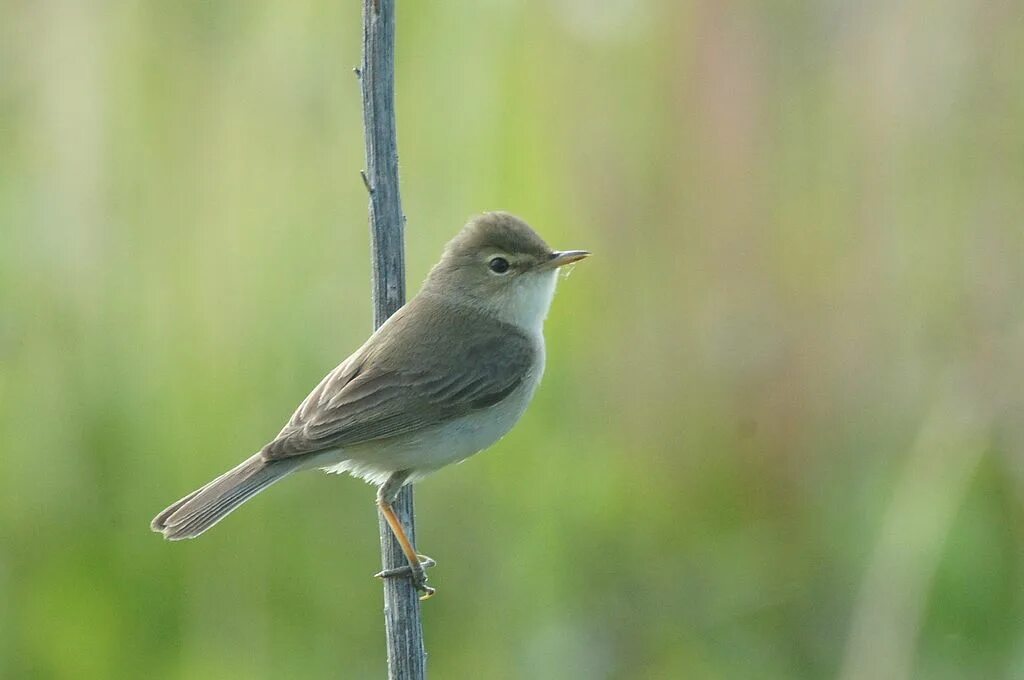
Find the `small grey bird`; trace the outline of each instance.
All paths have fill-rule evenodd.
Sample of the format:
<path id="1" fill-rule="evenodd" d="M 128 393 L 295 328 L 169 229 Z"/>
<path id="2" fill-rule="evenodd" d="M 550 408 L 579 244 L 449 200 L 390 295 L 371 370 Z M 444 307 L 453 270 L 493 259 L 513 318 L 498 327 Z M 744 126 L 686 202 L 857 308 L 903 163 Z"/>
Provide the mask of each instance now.
<path id="1" fill-rule="evenodd" d="M 504 212 L 491 212 L 474 218 L 448 243 L 439 263 L 432 268 L 420 292 L 381 326 L 356 352 L 329 373 L 301 404 L 277 437 L 241 464 L 169 506 L 154 518 L 150 527 L 172 541 L 196 537 L 260 491 L 296 471 L 311 468 L 350 473 L 378 486 L 377 503 L 410 561 L 406 572 L 426 598 L 435 591 L 427 585 L 422 563 L 391 506 L 401 487 L 491 446 L 514 426 L 525 410 L 542 376 L 545 360 L 543 325 L 555 291 L 558 268 L 589 256 L 585 250 L 553 251 L 524 221 Z"/>

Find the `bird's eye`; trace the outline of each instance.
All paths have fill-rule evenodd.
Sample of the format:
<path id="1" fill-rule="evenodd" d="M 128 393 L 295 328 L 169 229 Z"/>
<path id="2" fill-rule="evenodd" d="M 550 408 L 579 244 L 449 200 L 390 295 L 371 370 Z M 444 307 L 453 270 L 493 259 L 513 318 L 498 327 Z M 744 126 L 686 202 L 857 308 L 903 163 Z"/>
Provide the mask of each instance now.
<path id="1" fill-rule="evenodd" d="M 490 270 L 495 273 L 500 274 L 506 273 L 509 270 L 510 266 L 509 262 L 504 258 L 500 257 L 493 257 L 488 264 Z"/>

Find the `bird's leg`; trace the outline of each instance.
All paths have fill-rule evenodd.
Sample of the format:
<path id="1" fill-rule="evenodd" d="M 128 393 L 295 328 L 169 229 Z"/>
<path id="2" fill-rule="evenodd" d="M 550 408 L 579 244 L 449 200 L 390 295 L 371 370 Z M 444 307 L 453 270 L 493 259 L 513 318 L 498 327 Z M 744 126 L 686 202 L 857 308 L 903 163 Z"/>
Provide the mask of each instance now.
<path id="1" fill-rule="evenodd" d="M 410 471 L 400 471 L 392 474 L 378 490 L 376 501 L 377 505 L 398 541 L 409 565 L 383 570 L 375 575 L 381 578 L 409 575 L 416 589 L 423 593 L 420 599 L 425 601 L 437 591 L 426 585 L 427 578 L 424 570 L 437 563 L 427 556 L 418 555 L 392 505 L 403 485 L 409 476 Z"/>

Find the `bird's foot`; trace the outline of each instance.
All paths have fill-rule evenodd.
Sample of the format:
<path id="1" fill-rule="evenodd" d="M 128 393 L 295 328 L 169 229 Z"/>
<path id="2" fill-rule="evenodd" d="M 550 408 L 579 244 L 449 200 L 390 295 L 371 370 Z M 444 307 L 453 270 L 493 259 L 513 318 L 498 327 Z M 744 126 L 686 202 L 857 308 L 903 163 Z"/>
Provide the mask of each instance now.
<path id="1" fill-rule="evenodd" d="M 426 584 L 427 580 L 425 569 L 435 566 L 437 562 L 426 555 L 417 555 L 418 561 L 416 565 L 410 564 L 383 570 L 374 575 L 378 578 L 409 577 L 414 587 L 422 594 L 419 600 L 427 600 L 435 594 L 436 590 Z"/>

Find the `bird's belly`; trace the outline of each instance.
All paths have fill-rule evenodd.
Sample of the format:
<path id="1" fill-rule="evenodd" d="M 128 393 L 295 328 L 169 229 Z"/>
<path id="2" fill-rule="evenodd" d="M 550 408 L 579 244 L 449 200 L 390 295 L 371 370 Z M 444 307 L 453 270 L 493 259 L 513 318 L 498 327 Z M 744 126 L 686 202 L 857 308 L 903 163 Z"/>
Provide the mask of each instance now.
<path id="1" fill-rule="evenodd" d="M 411 481 L 421 478 L 442 467 L 465 459 L 495 443 L 513 427 L 525 410 L 539 381 L 539 371 L 537 371 L 514 392 L 497 404 L 456 419 L 419 431 L 323 454 L 317 465 L 329 472 L 337 473 L 346 472 L 375 484 L 381 484 L 391 473 L 401 470 L 412 470 Z M 542 362 L 537 368 L 543 370 Z"/>

